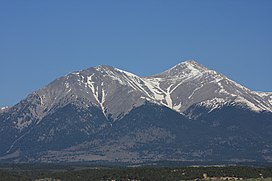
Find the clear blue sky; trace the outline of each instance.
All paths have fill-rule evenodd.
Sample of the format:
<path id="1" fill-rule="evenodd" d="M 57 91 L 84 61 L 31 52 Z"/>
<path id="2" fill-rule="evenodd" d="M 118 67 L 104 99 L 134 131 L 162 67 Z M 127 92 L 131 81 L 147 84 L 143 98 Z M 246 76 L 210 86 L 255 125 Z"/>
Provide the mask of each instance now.
<path id="1" fill-rule="evenodd" d="M 99 0 L 95 1 L 83 0 L 78 1 L 60 0 L 37 1 L 25 0 L 0 0 L 0 106 L 13 105 L 33 91 L 42 87 L 58 77 L 73 71 L 103 64 L 111 65 L 141 75 L 149 75 L 159 73 L 186 59 L 195 59 L 200 63 L 223 74 L 253 90 L 272 91 L 272 0 L 266 0 L 176 0 L 121 0 Z"/>

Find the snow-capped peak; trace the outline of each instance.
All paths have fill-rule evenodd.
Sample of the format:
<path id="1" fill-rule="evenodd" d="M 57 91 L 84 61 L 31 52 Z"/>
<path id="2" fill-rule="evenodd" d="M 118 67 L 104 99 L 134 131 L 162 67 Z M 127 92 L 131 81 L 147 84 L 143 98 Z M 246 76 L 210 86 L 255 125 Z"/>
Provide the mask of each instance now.
<path id="1" fill-rule="evenodd" d="M 177 78 L 192 77 L 201 75 L 204 72 L 208 70 L 208 69 L 198 63 L 194 60 L 187 60 L 189 61 L 182 62 L 167 70 L 161 74 L 158 74 L 165 78 Z"/>
<path id="2" fill-rule="evenodd" d="M 161 74 L 156 75 L 144 78 L 151 82 L 158 87 L 156 88 L 163 91 L 167 95 L 167 101 L 162 101 L 164 102 L 171 103 L 169 107 L 173 109 L 174 107 L 181 112 L 185 111 L 187 109 L 192 105 L 201 103 L 202 106 L 206 104 L 210 107 L 217 108 L 226 104 L 233 103 L 238 103 L 246 106 L 254 111 L 262 111 L 264 110 L 272 112 L 272 109 L 271 98 L 266 100 L 263 99 L 264 96 L 256 95 L 256 93 L 230 79 L 223 75 L 216 72 L 205 67 L 193 60 L 189 60 L 178 64 L 166 71 Z M 219 102 L 216 100 L 220 100 Z"/>
<path id="3" fill-rule="evenodd" d="M 204 71 L 208 70 L 208 69 L 194 60 L 187 60 L 189 61 L 185 61 L 180 63 L 169 69 L 169 70 L 178 69 L 182 70 L 183 69 L 188 69 L 194 71 Z"/>
<path id="4" fill-rule="evenodd" d="M 113 69 L 115 68 L 109 65 L 99 65 L 94 67 L 94 68 L 98 70 L 105 69 Z"/>
<path id="5" fill-rule="evenodd" d="M 182 62 L 176 66 L 184 65 L 191 69 L 205 70 L 209 70 L 208 69 L 196 61 L 194 60 L 189 60 Z"/>

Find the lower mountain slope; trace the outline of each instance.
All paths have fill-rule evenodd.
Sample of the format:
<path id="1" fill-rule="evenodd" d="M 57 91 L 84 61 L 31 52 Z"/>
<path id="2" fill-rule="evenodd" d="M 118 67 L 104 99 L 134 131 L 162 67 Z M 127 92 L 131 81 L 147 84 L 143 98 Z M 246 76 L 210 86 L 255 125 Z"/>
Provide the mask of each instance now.
<path id="1" fill-rule="evenodd" d="M 102 112 L 100 112 L 101 116 L 96 119 L 88 126 L 95 128 L 87 130 L 86 127 L 79 127 L 76 122 L 68 123 L 72 120 L 79 120 L 78 114 L 83 112 L 72 106 L 64 107 L 61 114 L 53 115 L 47 118 L 50 126 L 60 131 L 52 136 L 41 139 L 41 135 L 50 135 L 50 130 L 47 124 L 40 124 L 36 131 L 30 133 L 14 146 L 13 151 L 20 150 L 19 156 L 11 159 L 17 161 L 40 162 L 105 162 L 135 164 L 166 161 L 173 161 L 182 162 L 187 161 L 200 163 L 204 164 L 208 162 L 219 163 L 233 163 L 248 162 L 252 163 L 259 162 L 266 163 L 271 162 L 272 154 L 271 150 L 272 140 L 272 128 L 272 114 L 267 112 L 262 114 L 237 106 L 229 105 L 208 113 L 209 109 L 196 105 L 187 110 L 187 117 L 172 110 L 167 107 L 147 102 L 143 105 L 135 108 L 122 118 L 114 122 L 110 122 L 104 118 Z M 191 112 L 199 116 L 188 118 Z M 66 117 L 62 117 L 63 113 L 67 111 L 69 112 Z M 61 123 L 55 120 L 60 119 L 65 122 Z M 92 110 L 91 114 L 99 110 Z"/>
<path id="2" fill-rule="evenodd" d="M 60 151 L 53 151 L 41 156 L 43 161 L 52 161 L 58 159 L 61 161 L 101 161 L 118 162 L 139 163 L 151 161 L 172 160 L 187 160 L 187 157 L 195 150 L 197 145 L 201 145 L 202 139 L 198 138 L 204 138 L 206 134 L 205 129 L 201 128 L 199 122 L 193 122 L 184 116 L 164 106 L 146 102 L 144 105 L 135 108 L 121 119 L 113 123 L 111 127 L 108 127 L 101 131 L 88 141 Z M 192 156 L 197 160 L 200 158 Z"/>
<path id="3" fill-rule="evenodd" d="M 38 153 L 50 150 L 60 150 L 87 140 L 106 127 L 110 126 L 109 121 L 105 117 L 101 110 L 95 106 L 82 108 L 74 104 L 68 104 L 63 107 L 58 108 L 52 114 L 48 114 L 38 121 L 34 121 L 27 127 L 23 129 L 18 129 L 13 126 L 12 115 L 7 113 L 0 116 L 0 125 L 2 129 L 0 132 L 1 140 L 0 139 L 1 149 L 2 161 L 6 158 L 11 159 L 20 159 L 17 161 L 28 161 L 33 160 L 32 157 Z"/>
<path id="4" fill-rule="evenodd" d="M 210 111 L 210 109 L 200 104 L 196 104 L 187 109 L 185 113 L 191 120 L 199 122 L 203 125 L 207 126 L 214 131 L 207 133 L 211 136 L 211 140 L 206 140 L 205 144 L 218 151 L 217 154 L 215 151 L 210 159 L 216 160 L 217 159 L 235 161 L 245 161 L 272 162 L 272 138 L 272 116 L 271 112 L 263 112 L 259 113 L 246 108 L 240 105 L 229 104 L 217 109 Z"/>

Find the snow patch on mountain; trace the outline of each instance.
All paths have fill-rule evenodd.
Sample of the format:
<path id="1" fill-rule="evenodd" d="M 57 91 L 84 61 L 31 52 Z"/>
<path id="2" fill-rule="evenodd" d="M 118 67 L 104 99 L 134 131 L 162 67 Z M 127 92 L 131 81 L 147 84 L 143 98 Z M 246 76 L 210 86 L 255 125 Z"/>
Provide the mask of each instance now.
<path id="1" fill-rule="evenodd" d="M 1 107 L 0 110 L 3 111 L 8 109 L 10 107 L 6 106 L 5 107 Z"/>
<path id="2" fill-rule="evenodd" d="M 105 116 L 106 117 L 107 117 L 105 111 L 105 105 L 104 107 L 105 100 L 105 96 L 106 96 L 105 92 L 103 88 L 103 81 L 101 84 L 101 88 L 102 94 L 100 99 L 99 97 L 98 86 L 95 86 L 95 82 L 92 81 L 93 73 L 92 75 L 87 77 L 87 85 L 91 90 L 92 92 L 94 97 L 102 110 L 102 111 Z"/>
<path id="3" fill-rule="evenodd" d="M 152 96 L 153 98 L 161 103 L 162 103 L 162 100 L 164 100 L 165 94 L 165 92 L 160 89 L 158 83 L 159 82 L 153 81 L 155 82 L 151 82 L 147 80 L 144 80 L 144 82 L 148 89 L 152 92 Z"/>
<path id="4" fill-rule="evenodd" d="M 225 105 L 229 103 L 224 99 L 222 98 L 218 98 L 216 97 L 210 100 L 208 100 L 202 101 L 203 102 L 196 104 L 199 105 L 205 107 L 211 110 L 208 111 L 211 112 L 216 109 L 220 108 Z"/>
<path id="5" fill-rule="evenodd" d="M 258 112 L 259 112 L 264 110 L 253 103 L 244 98 L 245 97 L 238 96 L 235 100 L 235 102 L 241 103 L 247 106 L 252 110 Z"/>
<path id="6" fill-rule="evenodd" d="M 8 111 L 9 107 L 7 106 L 3 107 L 0 108 L 0 113 L 7 111 Z"/>

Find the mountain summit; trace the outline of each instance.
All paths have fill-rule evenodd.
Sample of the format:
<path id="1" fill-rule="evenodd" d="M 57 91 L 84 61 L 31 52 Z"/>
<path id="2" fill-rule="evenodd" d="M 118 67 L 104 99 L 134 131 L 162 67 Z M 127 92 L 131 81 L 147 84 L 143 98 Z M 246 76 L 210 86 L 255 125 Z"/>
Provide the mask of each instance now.
<path id="1" fill-rule="evenodd" d="M 272 93 L 255 92 L 233 81 L 221 74 L 207 68 L 191 60 L 181 63 L 160 74 L 144 77 L 140 77 L 136 75 L 110 66 L 104 65 L 89 68 L 85 70 L 73 72 L 57 79 L 46 86 L 32 93 L 17 104 L 7 109 L 0 109 L 0 161 L 34 162 L 85 161 L 101 161 L 135 163 L 141 163 L 147 161 L 165 161 L 173 160 L 184 161 L 188 160 L 199 161 L 225 161 L 231 159 L 235 161 L 244 160 L 249 160 L 266 162 L 271 160 L 272 156 L 271 150 L 272 144 Z"/>
<path id="2" fill-rule="evenodd" d="M 225 76 L 207 68 L 201 65 L 194 61 L 187 61 L 177 65 L 170 69 L 160 74 L 154 76 L 146 77 L 146 80 L 148 80 L 159 86 L 161 90 L 170 95 L 172 105 L 168 104 L 167 103 L 168 107 L 173 108 L 179 112 L 183 112 L 191 106 L 195 104 L 201 104 L 206 106 L 212 109 L 218 108 L 225 104 L 240 104 L 241 106 L 245 106 L 255 111 L 272 111 L 272 105 L 268 100 L 264 100 L 260 94 L 250 90 L 247 88 L 231 80 Z"/>

